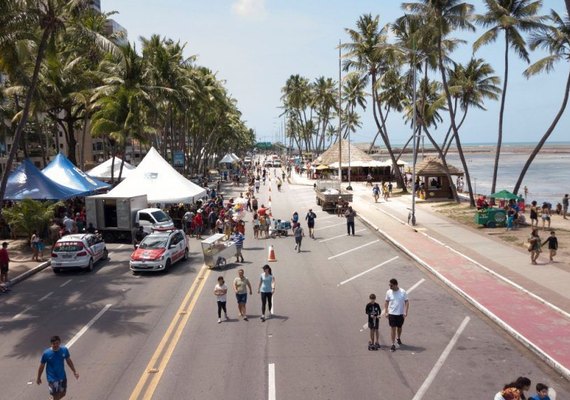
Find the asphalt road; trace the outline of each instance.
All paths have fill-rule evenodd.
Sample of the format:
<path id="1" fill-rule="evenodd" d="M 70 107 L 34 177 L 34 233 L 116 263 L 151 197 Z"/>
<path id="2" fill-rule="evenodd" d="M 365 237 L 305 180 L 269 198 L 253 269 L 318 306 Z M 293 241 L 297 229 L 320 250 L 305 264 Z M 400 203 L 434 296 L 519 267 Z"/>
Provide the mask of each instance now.
<path id="1" fill-rule="evenodd" d="M 315 240 L 304 237 L 301 254 L 294 251 L 293 237 L 256 241 L 249 230 L 244 250 L 245 264 L 229 264 L 224 271 L 204 271 L 198 240 L 191 239 L 191 260 L 177 264 L 168 274 L 132 275 L 128 269 L 129 246 L 110 245 L 111 259 L 98 265 L 93 273 L 74 272 L 56 275 L 47 269 L 15 287 L 12 293 L 0 298 L 0 386 L 3 399 L 29 399 L 47 398 L 47 384 L 37 387 L 35 379 L 41 351 L 48 346 L 49 336 L 56 334 L 71 345 L 70 352 L 81 376 L 77 382 L 70 374 L 68 399 L 386 399 L 491 399 L 503 384 L 521 375 L 555 386 L 559 399 L 570 398 L 570 387 L 544 364 L 360 222 L 356 223 L 357 236 L 346 236 L 345 220 L 318 210 L 311 187 L 285 185 L 282 193 L 271 191 L 273 217 L 289 218 L 295 209 L 303 218 L 310 207 L 317 213 Z M 403 346 L 392 354 L 386 346 L 378 351 L 368 351 L 364 309 L 369 294 L 375 292 L 381 304 L 390 278 L 395 277 L 410 294 L 410 314 L 404 325 Z M 240 266 L 244 268 L 255 289 L 248 302 L 249 321 L 238 320 L 234 295 L 228 294 L 229 321 L 218 324 L 213 289 L 217 276 L 224 276 L 229 287 Z M 271 262 L 277 285 L 274 301 L 274 318 L 260 322 L 260 299 L 256 292 L 261 267 L 267 260 L 267 245 L 274 244 L 278 262 Z M 380 328 L 381 344 L 388 344 L 390 333 L 385 319 Z M 267 202 L 268 186 L 262 187 L 261 202 Z"/>

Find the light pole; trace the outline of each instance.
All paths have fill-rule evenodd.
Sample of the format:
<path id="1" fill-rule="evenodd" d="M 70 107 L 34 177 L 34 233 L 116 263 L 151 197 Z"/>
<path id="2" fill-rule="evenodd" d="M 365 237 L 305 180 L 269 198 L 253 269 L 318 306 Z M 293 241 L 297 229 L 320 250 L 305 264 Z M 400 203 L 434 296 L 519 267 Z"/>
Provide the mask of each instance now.
<path id="1" fill-rule="evenodd" d="M 341 192 L 342 178 L 342 143 L 341 120 L 342 122 L 341 115 L 341 109 L 342 105 L 341 100 L 341 77 L 342 79 L 341 70 L 341 42 L 339 39 L 339 43 L 338 64 L 339 79 L 338 90 L 338 118 L 339 116 L 338 124 L 339 124 L 338 128 L 339 162 L 338 172 L 339 176 L 339 192 Z"/>

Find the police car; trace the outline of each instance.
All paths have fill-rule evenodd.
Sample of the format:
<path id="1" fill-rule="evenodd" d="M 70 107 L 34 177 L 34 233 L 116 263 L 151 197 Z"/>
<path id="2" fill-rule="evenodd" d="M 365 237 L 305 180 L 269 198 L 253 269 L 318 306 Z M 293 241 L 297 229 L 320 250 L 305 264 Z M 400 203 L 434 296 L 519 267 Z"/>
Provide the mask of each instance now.
<path id="1" fill-rule="evenodd" d="M 130 260 L 130 270 L 134 273 L 149 271 L 166 271 L 175 263 L 180 260 L 187 260 L 189 253 L 189 245 L 185 233 L 181 230 L 166 231 L 154 232 L 146 236 L 131 255 Z"/>
<path id="2" fill-rule="evenodd" d="M 67 235 L 58 240 L 53 247 L 51 254 L 51 266 L 54 272 L 57 273 L 65 269 L 76 268 L 81 268 L 89 271 L 93 270 L 94 263 L 100 260 L 104 260 L 108 258 L 108 253 L 105 243 L 101 237 L 95 234 L 88 233 L 84 234 L 73 234 Z"/>

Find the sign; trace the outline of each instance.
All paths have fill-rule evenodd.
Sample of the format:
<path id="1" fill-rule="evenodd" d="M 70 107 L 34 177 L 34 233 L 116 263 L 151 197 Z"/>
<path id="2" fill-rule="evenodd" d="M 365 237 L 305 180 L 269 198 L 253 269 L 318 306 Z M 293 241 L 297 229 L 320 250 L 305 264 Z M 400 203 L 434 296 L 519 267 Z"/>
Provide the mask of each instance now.
<path id="1" fill-rule="evenodd" d="M 184 153 L 183 151 L 175 151 L 173 154 L 173 166 L 183 168 L 185 164 L 185 160 Z"/>
<path id="2" fill-rule="evenodd" d="M 272 143 L 270 142 L 257 142 L 255 146 L 256 148 L 264 150 L 267 150 L 272 148 Z"/>

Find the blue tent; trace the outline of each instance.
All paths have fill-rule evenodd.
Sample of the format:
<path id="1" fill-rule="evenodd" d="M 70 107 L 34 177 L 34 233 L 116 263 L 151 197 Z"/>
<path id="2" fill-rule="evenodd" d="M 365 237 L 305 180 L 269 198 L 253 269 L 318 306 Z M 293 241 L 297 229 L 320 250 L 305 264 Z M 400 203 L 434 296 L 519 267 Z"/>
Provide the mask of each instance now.
<path id="1" fill-rule="evenodd" d="M 108 188 L 110 187 L 110 185 L 94 178 L 90 177 L 70 162 L 63 154 L 59 153 L 42 171 L 43 174 L 52 180 L 66 187 L 84 192 L 92 193 L 98 190 Z"/>
<path id="2" fill-rule="evenodd" d="M 4 199 L 9 200 L 21 200 L 25 198 L 40 200 L 61 200 L 81 195 L 88 194 L 83 190 L 77 190 L 60 185 L 47 177 L 29 160 L 24 160 L 18 168 L 11 173 L 8 179 Z"/>

